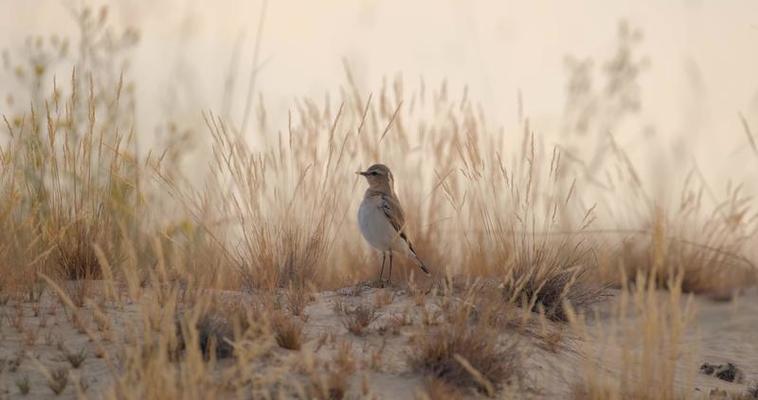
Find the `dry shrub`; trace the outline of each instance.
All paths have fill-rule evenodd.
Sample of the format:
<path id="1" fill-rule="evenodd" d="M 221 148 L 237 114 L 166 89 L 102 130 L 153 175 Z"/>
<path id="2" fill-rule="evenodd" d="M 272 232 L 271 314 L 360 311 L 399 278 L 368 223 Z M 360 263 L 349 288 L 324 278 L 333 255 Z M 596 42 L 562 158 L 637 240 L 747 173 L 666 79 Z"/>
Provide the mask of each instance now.
<path id="1" fill-rule="evenodd" d="M 253 152 L 249 146 L 232 132 L 221 119 L 213 115 L 206 115 L 206 122 L 213 137 L 213 159 L 210 165 L 210 177 L 201 194 L 183 182 L 161 173 L 161 177 L 169 190 L 204 232 L 215 254 L 221 255 L 238 278 L 242 289 L 247 290 L 285 288 L 290 287 L 300 290 L 311 285 L 322 286 L 329 276 L 332 266 L 326 262 L 333 245 L 338 222 L 329 210 L 342 209 L 344 200 L 321 186 L 324 182 L 340 178 L 332 170 L 316 171 L 299 163 L 291 164 L 301 154 L 282 154 L 286 151 L 296 153 L 303 151 L 295 148 L 271 150 L 263 153 Z M 275 165 L 269 165 L 265 160 L 271 159 Z"/>
<path id="2" fill-rule="evenodd" d="M 281 313 L 275 313 L 272 317 L 272 328 L 278 345 L 282 348 L 292 350 L 300 350 L 303 340 L 303 324 L 291 317 L 286 316 Z"/>
<path id="3" fill-rule="evenodd" d="M 588 250 L 582 242 L 574 244 L 567 240 L 559 241 L 545 240 L 534 246 L 526 244 L 518 247 L 514 262 L 503 284 L 503 297 L 507 302 L 519 304 L 532 311 L 543 313 L 550 320 L 567 321 L 564 305 L 568 304 L 578 310 L 585 310 L 608 297 L 607 286 L 590 280 L 586 276 L 590 270 L 588 263 L 593 263 Z"/>
<path id="4" fill-rule="evenodd" d="M 47 384 L 51 391 L 56 395 L 60 395 L 65 389 L 68 385 L 69 379 L 69 371 L 64 366 L 49 373 Z"/>
<path id="5" fill-rule="evenodd" d="M 80 222 L 76 222 L 69 228 L 63 230 L 55 244 L 57 249 L 57 262 L 61 269 L 61 273 L 65 279 L 71 280 L 90 279 L 97 279 L 101 278 L 102 274 L 97 256 L 92 246 L 105 233 L 95 231 L 101 226 L 86 226 Z"/>
<path id="6" fill-rule="evenodd" d="M 60 358 L 62 361 L 66 361 L 70 364 L 72 368 L 77 369 L 84 363 L 88 356 L 87 352 L 86 347 L 82 347 L 79 351 L 74 351 L 70 350 L 63 345 L 63 343 L 59 343 Z"/>
<path id="7" fill-rule="evenodd" d="M 210 357 L 211 353 L 214 353 L 216 358 L 221 359 L 233 356 L 234 350 L 232 343 L 234 339 L 234 335 L 232 323 L 228 317 L 224 315 L 216 313 L 207 313 L 200 317 L 196 325 L 199 348 L 206 358 Z M 181 332 L 180 328 L 177 332 Z"/>
<path id="8" fill-rule="evenodd" d="M 236 262 L 245 290 L 252 290 L 258 288 L 264 288 L 268 289 L 287 286 L 292 284 L 302 287 L 315 281 L 315 273 L 323 248 L 324 240 L 318 232 L 307 232 L 307 228 L 287 219 L 280 221 L 265 221 L 255 228 L 250 229 L 254 232 L 249 236 L 252 241 L 244 243 L 247 247 L 236 257 Z"/>
<path id="9" fill-rule="evenodd" d="M 25 396 L 29 393 L 31 389 L 31 385 L 29 379 L 27 375 L 23 375 L 25 376 L 22 378 L 17 379 L 15 382 L 16 387 L 19 389 L 19 393 L 23 396 Z"/>
<path id="10" fill-rule="evenodd" d="M 31 118 L 19 120 L 18 126 L 7 126 L 11 140 L 3 146 L 7 168 L 2 171 L 4 187 L 1 192 L 18 194 L 21 198 L 14 202 L 14 211 L 0 217 L 0 223 L 20 238 L 32 237 L 29 243 L 8 242 L 12 247 L 4 249 L 14 256 L 9 262 L 20 264 L 19 270 L 32 277 L 37 271 L 68 280 L 99 279 L 103 276 L 93 244 L 97 242 L 114 258 L 118 242 L 141 223 L 143 215 L 134 214 L 140 200 L 138 173 L 131 147 L 135 141 L 133 137 L 122 134 L 112 120 L 99 121 L 100 113 L 108 113 L 106 103 L 118 103 L 120 94 L 116 91 L 111 97 L 95 95 L 92 77 L 83 81 L 75 72 L 71 78 L 71 92 L 67 97 L 61 95 L 60 89 L 55 88 L 44 114 L 38 114 L 39 110 L 32 110 Z M 87 96 L 82 97 L 78 90 L 85 87 Z"/>
<path id="11" fill-rule="evenodd" d="M 226 299 L 221 296 L 208 298 L 208 295 L 201 295 L 192 302 L 184 305 L 181 309 L 177 309 L 174 328 L 177 336 L 177 350 L 186 350 L 189 338 L 185 336 L 189 328 L 196 335 L 198 348 L 206 360 L 213 356 L 218 359 L 234 357 L 234 342 L 242 336 L 248 335 L 255 331 L 255 335 L 262 336 L 265 331 L 255 324 L 262 324 L 268 318 L 269 310 L 262 302 L 250 302 L 237 298 Z M 194 321 L 194 326 L 184 326 Z"/>
<path id="12" fill-rule="evenodd" d="M 462 277 L 479 276 L 497 280 L 502 288 L 502 298 L 507 302 L 520 305 L 532 311 L 543 311 L 550 320 L 566 321 L 562 305 L 569 303 L 582 310 L 605 298 L 606 286 L 590 277 L 597 265 L 594 255 L 599 243 L 583 236 L 595 221 L 595 206 L 585 207 L 576 193 L 581 189 L 575 179 L 565 173 L 562 150 L 556 147 L 549 153 L 535 143 L 535 136 L 526 122 L 522 139 L 521 154 L 509 168 L 498 153 L 494 155 L 485 150 L 486 142 L 469 138 L 465 147 L 466 168 L 461 177 L 450 175 L 441 186 L 453 208 L 457 210 L 457 222 L 461 235 L 463 267 L 459 273 Z"/>
<path id="13" fill-rule="evenodd" d="M 296 287 L 291 283 L 284 293 L 285 307 L 291 314 L 305 320 L 308 318 L 304 313 L 305 308 L 313 298 L 310 287 Z"/>
<path id="14" fill-rule="evenodd" d="M 706 294 L 715 299 L 728 300 L 738 291 L 754 285 L 758 280 L 758 268 L 751 258 L 758 227 L 758 220 L 753 197 L 745 193 L 743 186 L 729 182 L 723 195 L 716 194 L 703 178 L 697 165 L 690 170 L 681 185 L 670 183 L 666 191 L 652 195 L 645 190 L 639 178 L 640 174 L 630 160 L 625 150 L 612 141 L 612 148 L 620 170 L 617 184 L 627 187 L 630 195 L 620 199 L 617 193 L 606 194 L 607 224 L 618 228 L 593 232 L 593 236 L 604 234 L 606 246 L 598 246 L 597 251 L 601 260 L 598 271 L 601 278 L 612 280 L 620 286 L 624 280 L 634 281 L 639 274 L 654 278 L 658 287 L 666 288 L 671 281 L 681 280 L 681 289 L 686 293 Z M 667 201 L 680 186 L 677 198 Z"/>
<path id="15" fill-rule="evenodd" d="M 623 241 L 615 261 L 621 268 L 623 275 L 634 280 L 640 271 L 643 276 L 653 276 L 658 287 L 667 287 L 668 283 L 681 274 L 681 289 L 686 293 L 707 294 L 716 299 L 730 299 L 737 291 L 755 284 L 758 270 L 751 260 L 744 256 L 755 228 L 754 221 L 749 220 L 747 204 L 735 197 L 731 202 L 719 205 L 710 217 L 703 217 L 699 209 L 683 204 L 680 211 L 668 218 L 659 210 L 650 224 L 650 229 Z M 729 208 L 734 203 L 746 205 L 738 208 Z"/>
<path id="16" fill-rule="evenodd" d="M 343 324 L 349 332 L 357 336 L 363 336 L 367 333 L 367 329 L 372 322 L 376 320 L 379 316 L 376 312 L 376 309 L 371 305 L 360 304 L 356 307 L 351 309 L 344 309 Z"/>
<path id="17" fill-rule="evenodd" d="M 471 309 L 467 306 L 453 306 L 448 312 L 448 321 L 431 332 L 415 335 L 414 340 L 415 351 L 409 354 L 409 364 L 414 368 L 432 377 L 461 388 L 473 388 L 491 396 L 503 384 L 521 384 L 524 380 L 522 358 L 515 341 L 509 341 L 504 344 L 500 343 L 497 331 L 481 321 L 471 322 Z"/>

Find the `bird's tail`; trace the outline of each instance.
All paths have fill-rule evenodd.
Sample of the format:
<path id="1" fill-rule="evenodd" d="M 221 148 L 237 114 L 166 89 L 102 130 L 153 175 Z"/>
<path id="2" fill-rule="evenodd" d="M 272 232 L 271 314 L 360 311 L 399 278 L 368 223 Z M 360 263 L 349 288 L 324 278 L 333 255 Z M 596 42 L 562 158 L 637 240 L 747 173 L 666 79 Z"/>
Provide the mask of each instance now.
<path id="1" fill-rule="evenodd" d="M 431 275 L 430 271 L 429 270 L 423 262 L 417 257 L 416 258 L 418 262 L 418 265 L 423 272 L 427 275 Z"/>
<path id="2" fill-rule="evenodd" d="M 410 257 L 417 265 L 426 275 L 431 275 L 430 271 L 429 270 L 423 261 L 422 261 L 413 248 L 409 242 L 409 248 L 411 257 Z"/>

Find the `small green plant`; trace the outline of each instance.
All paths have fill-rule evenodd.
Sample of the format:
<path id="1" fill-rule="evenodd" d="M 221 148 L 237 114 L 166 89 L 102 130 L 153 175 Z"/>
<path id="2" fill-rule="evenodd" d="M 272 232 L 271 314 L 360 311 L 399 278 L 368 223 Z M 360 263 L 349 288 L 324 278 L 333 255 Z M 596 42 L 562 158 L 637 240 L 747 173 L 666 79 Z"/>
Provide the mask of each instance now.
<path id="1" fill-rule="evenodd" d="M 26 395 L 30 392 L 30 382 L 28 376 L 25 375 L 23 378 L 20 378 L 15 381 L 15 384 L 21 394 L 25 396 Z"/>
<path id="2" fill-rule="evenodd" d="M 68 384 L 69 378 L 69 370 L 63 367 L 56 370 L 51 373 L 48 379 L 48 387 L 52 390 L 55 395 L 60 395 L 64 391 Z"/>
<path id="3" fill-rule="evenodd" d="M 71 351 L 65 347 L 61 347 L 62 358 L 70 364 L 74 369 L 78 369 L 82 365 L 86 359 L 88 355 L 85 347 L 84 346 L 78 351 Z"/>

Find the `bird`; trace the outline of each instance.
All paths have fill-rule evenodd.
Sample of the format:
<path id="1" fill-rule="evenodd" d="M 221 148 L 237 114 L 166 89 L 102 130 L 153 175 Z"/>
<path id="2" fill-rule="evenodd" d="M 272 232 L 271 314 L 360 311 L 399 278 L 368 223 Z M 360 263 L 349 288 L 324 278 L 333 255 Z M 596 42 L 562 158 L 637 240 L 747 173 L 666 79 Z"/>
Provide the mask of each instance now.
<path id="1" fill-rule="evenodd" d="M 382 279 L 387 255 L 389 255 L 389 267 L 388 282 L 391 282 L 393 252 L 399 252 L 409 257 L 425 274 L 430 275 L 429 269 L 419 257 L 407 235 L 405 227 L 405 217 L 399 201 L 394 191 L 394 178 L 389 168 L 383 164 L 374 164 L 364 171 L 359 171 L 355 173 L 364 176 L 369 184 L 359 208 L 357 217 L 360 230 L 365 240 L 373 247 L 382 252 L 382 264 L 378 281 L 383 283 Z"/>

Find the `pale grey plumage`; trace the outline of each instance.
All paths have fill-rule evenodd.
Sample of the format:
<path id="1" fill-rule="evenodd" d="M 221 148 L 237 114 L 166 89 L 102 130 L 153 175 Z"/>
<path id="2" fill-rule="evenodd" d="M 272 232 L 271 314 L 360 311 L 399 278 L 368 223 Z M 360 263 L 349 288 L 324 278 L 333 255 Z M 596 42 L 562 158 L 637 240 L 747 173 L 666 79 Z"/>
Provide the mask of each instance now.
<path id="1" fill-rule="evenodd" d="M 364 237 L 373 247 L 382 252 L 384 257 L 389 252 L 390 260 L 390 277 L 391 279 L 392 252 L 399 252 L 408 256 L 428 275 L 430 271 L 416 253 L 411 242 L 408 238 L 405 231 L 405 216 L 393 188 L 394 179 L 388 167 L 382 164 L 375 164 L 365 171 L 357 172 L 366 177 L 369 187 L 364 194 L 364 198 L 358 210 L 358 221 L 361 232 Z M 383 256 L 381 277 L 383 273 L 384 260 Z"/>

